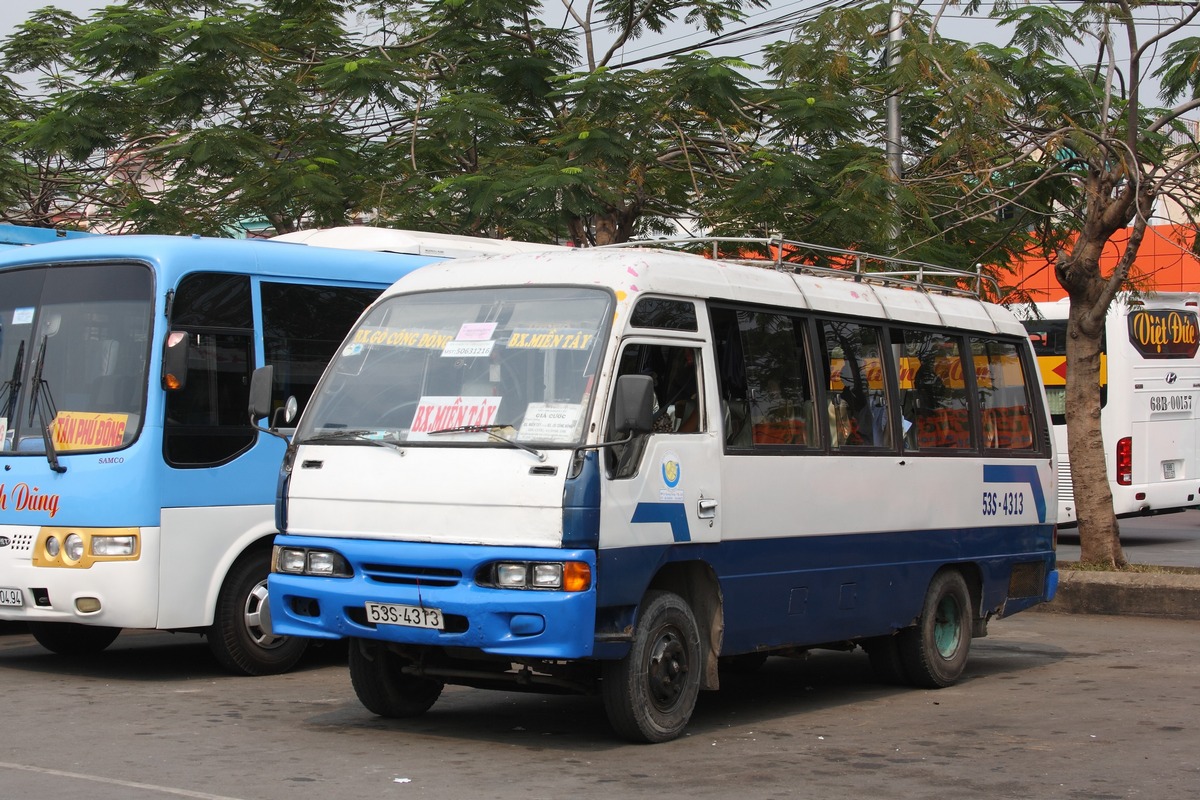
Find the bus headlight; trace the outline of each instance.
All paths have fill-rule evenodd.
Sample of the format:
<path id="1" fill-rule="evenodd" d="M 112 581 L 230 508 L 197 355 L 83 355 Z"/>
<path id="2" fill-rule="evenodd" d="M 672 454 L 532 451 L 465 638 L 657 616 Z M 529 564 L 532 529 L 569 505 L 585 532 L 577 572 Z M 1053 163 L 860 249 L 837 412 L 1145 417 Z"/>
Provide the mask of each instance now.
<path id="1" fill-rule="evenodd" d="M 591 586 L 591 570 L 587 562 L 497 562 L 484 567 L 476 576 L 476 582 L 482 586 L 501 589 L 540 590 L 578 592 L 587 591 Z"/>
<path id="2" fill-rule="evenodd" d="M 112 528 L 82 528 L 44 527 L 39 530 L 32 561 L 34 567 L 89 569 L 98 562 L 139 561 L 142 539 L 141 529 L 136 527 Z"/>
<path id="3" fill-rule="evenodd" d="M 352 577 L 353 571 L 345 557 L 335 551 L 284 546 L 275 546 L 273 554 L 273 568 L 275 572 L 283 574 L 347 578 Z"/>
<path id="4" fill-rule="evenodd" d="M 91 539 L 91 555 L 99 557 L 109 557 L 130 556 L 136 552 L 137 544 L 136 537 L 125 535 L 117 536 L 93 535 Z"/>
<path id="5" fill-rule="evenodd" d="M 71 533 L 66 537 L 64 545 L 65 549 L 64 554 L 69 561 L 79 561 L 83 554 L 84 550 L 84 545 L 83 538 L 75 533 Z"/>

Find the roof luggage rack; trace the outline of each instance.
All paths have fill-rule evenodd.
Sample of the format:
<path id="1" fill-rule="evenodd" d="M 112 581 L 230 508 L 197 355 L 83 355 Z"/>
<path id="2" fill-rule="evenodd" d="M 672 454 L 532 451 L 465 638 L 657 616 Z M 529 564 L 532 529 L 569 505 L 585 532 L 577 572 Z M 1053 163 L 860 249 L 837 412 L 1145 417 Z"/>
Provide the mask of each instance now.
<path id="1" fill-rule="evenodd" d="M 996 298 L 1000 295 L 998 280 L 983 273 L 982 265 L 977 265 L 974 271 L 947 267 L 889 256 L 819 245 L 777 237 L 715 237 L 703 236 L 630 241 L 604 247 L 672 247 L 697 253 L 713 260 L 763 267 L 769 262 L 773 269 L 796 273 L 837 277 L 858 282 L 902 287 L 923 291 L 965 296 L 982 299 L 988 287 Z M 735 256 L 722 251 L 722 245 L 738 245 Z"/>

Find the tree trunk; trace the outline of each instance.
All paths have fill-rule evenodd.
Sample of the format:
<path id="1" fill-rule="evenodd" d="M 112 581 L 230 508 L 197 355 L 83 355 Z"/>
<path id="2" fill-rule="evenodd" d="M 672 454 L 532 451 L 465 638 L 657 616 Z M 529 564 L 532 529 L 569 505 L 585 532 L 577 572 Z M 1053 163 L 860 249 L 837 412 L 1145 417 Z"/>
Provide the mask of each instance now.
<path id="1" fill-rule="evenodd" d="M 1068 455 L 1080 536 L 1080 562 L 1113 568 L 1128 566 L 1119 539 L 1119 526 L 1113 510 L 1112 494 L 1107 475 L 1106 450 L 1115 444 L 1103 442 L 1100 420 L 1100 356 L 1105 314 L 1101 311 L 1099 326 L 1088 320 L 1095 306 L 1085 297 L 1071 297 L 1068 326 L 1065 411 L 1068 431 Z"/>

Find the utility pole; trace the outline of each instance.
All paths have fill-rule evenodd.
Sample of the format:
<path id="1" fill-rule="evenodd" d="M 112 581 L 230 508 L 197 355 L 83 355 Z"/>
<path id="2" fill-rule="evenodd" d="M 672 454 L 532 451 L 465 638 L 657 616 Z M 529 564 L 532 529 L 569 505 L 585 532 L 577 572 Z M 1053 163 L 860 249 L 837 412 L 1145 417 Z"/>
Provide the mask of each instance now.
<path id="1" fill-rule="evenodd" d="M 900 96 L 897 90 L 888 95 L 886 103 L 887 125 L 886 154 L 889 177 L 894 184 L 898 184 L 903 174 L 901 146 Z M 901 63 L 900 45 L 901 35 L 902 15 L 898 5 L 893 5 L 890 15 L 888 38 L 888 69 L 895 74 Z"/>

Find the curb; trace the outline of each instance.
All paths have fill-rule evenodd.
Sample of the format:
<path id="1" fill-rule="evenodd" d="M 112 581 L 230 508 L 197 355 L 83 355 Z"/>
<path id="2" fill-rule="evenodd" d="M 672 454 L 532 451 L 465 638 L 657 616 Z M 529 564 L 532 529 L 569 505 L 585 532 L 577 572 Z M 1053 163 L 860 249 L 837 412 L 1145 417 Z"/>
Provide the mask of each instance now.
<path id="1" fill-rule="evenodd" d="M 1054 601 L 1034 608 L 1050 613 L 1148 616 L 1184 620 L 1200 620 L 1200 574 L 1149 573 L 1060 570 L 1058 591 Z"/>

